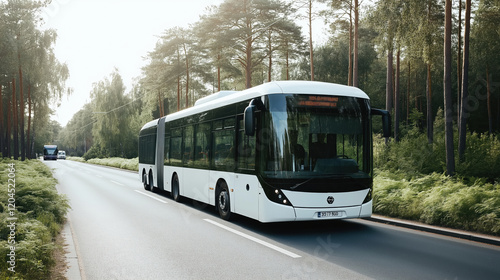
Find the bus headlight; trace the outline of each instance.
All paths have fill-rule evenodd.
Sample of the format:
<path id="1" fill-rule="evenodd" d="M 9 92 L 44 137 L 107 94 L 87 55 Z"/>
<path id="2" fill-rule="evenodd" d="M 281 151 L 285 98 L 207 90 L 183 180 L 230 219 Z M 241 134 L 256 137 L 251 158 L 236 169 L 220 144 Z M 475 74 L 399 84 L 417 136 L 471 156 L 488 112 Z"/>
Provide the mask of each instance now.
<path id="1" fill-rule="evenodd" d="M 288 200 L 286 196 L 279 189 L 275 189 L 273 195 L 270 197 L 269 197 L 271 201 L 281 204 L 288 205 L 292 206 L 291 205 Z"/>

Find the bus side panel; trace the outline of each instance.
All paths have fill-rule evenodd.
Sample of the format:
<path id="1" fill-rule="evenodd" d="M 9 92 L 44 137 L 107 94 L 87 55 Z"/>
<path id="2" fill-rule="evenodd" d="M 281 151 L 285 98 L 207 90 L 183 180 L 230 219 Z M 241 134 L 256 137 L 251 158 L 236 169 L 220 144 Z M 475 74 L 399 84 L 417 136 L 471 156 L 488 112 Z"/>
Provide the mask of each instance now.
<path id="1" fill-rule="evenodd" d="M 234 195 L 235 213 L 236 213 L 258 220 L 259 218 L 259 194 L 265 195 L 261 187 L 257 176 L 253 175 L 240 174 L 236 174 L 234 182 Z"/>
<path id="2" fill-rule="evenodd" d="M 210 177 L 209 170 L 188 168 L 184 168 L 183 172 L 185 175 L 179 178 L 183 180 L 181 180 L 180 184 L 181 188 L 181 194 L 186 197 L 205 203 L 209 203 L 209 179 Z"/>
<path id="3" fill-rule="evenodd" d="M 373 200 L 370 200 L 370 201 L 366 203 L 361 206 L 360 214 L 360 218 L 367 217 L 371 217 L 373 209 Z"/>
<path id="4" fill-rule="evenodd" d="M 172 172 L 172 168 L 173 167 L 164 165 L 163 169 L 164 171 L 163 173 L 164 177 L 164 181 L 163 179 L 164 185 L 164 190 L 170 192 L 171 192 L 171 186 Z"/>

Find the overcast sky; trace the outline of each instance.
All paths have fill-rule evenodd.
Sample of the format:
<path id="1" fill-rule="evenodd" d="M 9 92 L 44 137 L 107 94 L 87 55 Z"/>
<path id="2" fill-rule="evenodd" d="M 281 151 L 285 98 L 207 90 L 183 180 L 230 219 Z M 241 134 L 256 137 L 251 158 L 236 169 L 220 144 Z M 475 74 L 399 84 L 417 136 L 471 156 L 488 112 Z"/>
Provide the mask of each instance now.
<path id="1" fill-rule="evenodd" d="M 116 66 L 126 85 L 126 93 L 130 90 L 135 78 L 139 77 L 141 73 L 141 67 L 145 65 L 143 58 L 154 49 L 158 37 L 166 29 L 177 26 L 184 27 L 199 20 L 200 15 L 204 15 L 206 7 L 213 5 L 219 5 L 224 0 L 52 0 L 51 4 L 46 8 L 42 12 L 45 23 L 44 28 L 52 28 L 57 30 L 58 37 L 55 47 L 55 53 L 59 61 L 67 64 L 70 72 L 70 78 L 66 84 L 74 90 L 73 95 L 62 97 L 61 106 L 57 108 L 53 119 L 65 126 L 75 113 L 81 109 L 85 103 L 90 102 L 90 93 L 93 83 L 100 81 L 111 74 Z M 324 33 L 324 27 L 318 27 L 315 34 Z M 308 30 L 303 29 L 304 37 Z M 317 26 L 321 25 L 322 21 L 318 21 Z"/>
<path id="2" fill-rule="evenodd" d="M 90 101 L 90 93 L 93 83 L 102 80 L 111 73 L 115 67 L 119 70 L 128 91 L 133 83 L 133 79 L 141 75 L 141 67 L 145 65 L 143 58 L 154 49 L 158 36 L 166 29 L 176 26 L 186 27 L 191 23 L 197 22 L 207 6 L 220 4 L 223 0 L 94 0 L 52 0 L 52 4 L 42 11 L 45 23 L 44 28 L 52 28 L 57 30 L 58 37 L 55 47 L 55 53 L 60 62 L 67 63 L 70 73 L 70 78 L 66 85 L 75 89 L 70 97 L 64 97 L 53 119 L 65 126 L 75 113 Z"/>

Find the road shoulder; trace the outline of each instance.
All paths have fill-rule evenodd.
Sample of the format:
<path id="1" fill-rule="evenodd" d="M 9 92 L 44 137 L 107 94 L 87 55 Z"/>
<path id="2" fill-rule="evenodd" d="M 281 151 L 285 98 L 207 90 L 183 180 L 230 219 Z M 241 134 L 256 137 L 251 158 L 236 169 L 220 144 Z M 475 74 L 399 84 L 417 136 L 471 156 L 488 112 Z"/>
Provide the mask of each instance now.
<path id="1" fill-rule="evenodd" d="M 440 227 L 417 222 L 393 218 L 377 215 L 373 215 L 369 218 L 364 219 L 375 222 L 398 226 L 401 227 L 432 233 L 453 237 L 468 240 L 487 244 L 492 245 L 500 246 L 500 237 L 497 237 L 483 234 L 448 228 Z"/>

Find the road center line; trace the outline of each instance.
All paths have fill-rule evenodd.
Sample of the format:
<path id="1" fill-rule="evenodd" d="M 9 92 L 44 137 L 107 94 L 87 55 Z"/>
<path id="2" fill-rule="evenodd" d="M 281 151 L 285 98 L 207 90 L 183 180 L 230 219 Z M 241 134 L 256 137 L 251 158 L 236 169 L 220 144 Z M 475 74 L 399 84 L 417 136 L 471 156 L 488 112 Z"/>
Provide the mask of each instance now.
<path id="1" fill-rule="evenodd" d="M 293 258 L 300 258 L 301 256 L 284 249 L 272 244 L 249 235 L 236 230 L 216 222 L 209 219 L 203 219 L 207 222 L 238 235 L 260 244 L 274 250 L 289 256 Z"/>
<path id="2" fill-rule="evenodd" d="M 133 190 L 138 193 L 149 197 L 156 200 L 166 204 L 169 203 L 156 197 L 152 195 L 145 193 L 142 192 L 138 190 Z"/>

